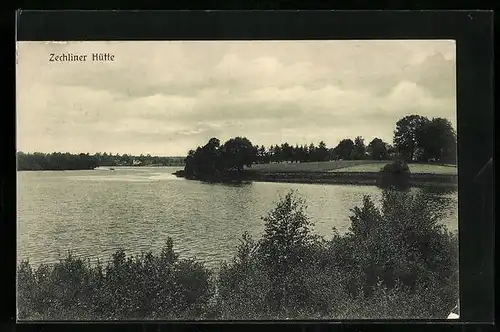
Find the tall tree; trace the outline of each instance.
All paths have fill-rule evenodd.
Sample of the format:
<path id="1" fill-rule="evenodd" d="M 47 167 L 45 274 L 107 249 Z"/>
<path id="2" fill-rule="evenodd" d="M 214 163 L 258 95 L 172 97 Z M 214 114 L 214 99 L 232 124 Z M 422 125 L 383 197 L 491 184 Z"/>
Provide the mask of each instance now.
<path id="1" fill-rule="evenodd" d="M 226 162 L 226 167 L 230 169 L 234 169 L 238 171 L 242 171 L 244 166 L 250 167 L 257 159 L 257 150 L 247 138 L 243 137 L 236 137 L 228 140 L 224 145 L 224 152 L 223 157 Z"/>
<path id="2" fill-rule="evenodd" d="M 315 143 L 311 143 L 308 148 L 307 161 L 312 162 L 310 161 L 315 161 L 316 153 L 316 148 L 314 144 Z"/>
<path id="3" fill-rule="evenodd" d="M 275 162 L 279 162 L 283 161 L 282 149 L 281 148 L 277 143 L 274 148 L 274 160 Z"/>
<path id="4" fill-rule="evenodd" d="M 354 144 L 353 155 L 353 159 L 358 160 L 365 159 L 366 147 L 364 141 L 364 140 L 361 136 L 357 136 L 355 139 Z"/>
<path id="5" fill-rule="evenodd" d="M 260 163 L 266 163 L 267 155 L 266 149 L 264 145 L 260 145 L 262 146 L 258 147 L 258 159 Z"/>
<path id="6" fill-rule="evenodd" d="M 402 118 L 396 124 L 396 129 L 394 132 L 394 145 L 400 155 L 407 161 L 412 161 L 416 159 L 417 149 L 419 149 L 419 140 L 421 140 L 424 126 L 429 122 L 428 118 L 418 115 L 410 115 Z"/>
<path id="7" fill-rule="evenodd" d="M 433 160 L 453 163 L 456 162 L 456 149 L 457 139 L 455 131 L 450 121 L 443 118 L 433 118 L 430 122 L 426 123 L 423 128 L 421 137 L 419 142 L 419 146 L 423 151 L 423 157 L 424 161 Z"/>
<path id="8" fill-rule="evenodd" d="M 335 152 L 338 157 L 338 158 L 343 159 L 351 159 L 351 158 L 353 154 L 355 144 L 354 143 L 351 139 L 344 139 L 339 142 L 339 143 L 335 148 Z"/>
<path id="9" fill-rule="evenodd" d="M 282 161 L 291 161 L 292 157 L 292 153 L 291 146 L 286 142 L 281 145 L 282 157 Z"/>
<path id="10" fill-rule="evenodd" d="M 201 153 L 203 168 L 204 168 L 204 172 L 208 174 L 212 174 L 221 170 L 224 166 L 223 162 L 221 159 L 221 153 L 219 149 L 220 147 L 220 140 L 214 137 L 210 139 L 208 143 L 202 148 L 202 155 Z"/>
<path id="11" fill-rule="evenodd" d="M 387 143 L 385 143 L 382 139 L 378 138 L 374 138 L 369 144 L 367 148 L 368 153 L 369 152 L 371 159 L 376 160 L 385 160 L 389 159 L 389 156 Z"/>
<path id="12" fill-rule="evenodd" d="M 317 149 L 316 150 L 316 160 L 319 161 L 324 161 L 328 160 L 328 150 L 324 141 L 321 141 L 319 144 Z"/>

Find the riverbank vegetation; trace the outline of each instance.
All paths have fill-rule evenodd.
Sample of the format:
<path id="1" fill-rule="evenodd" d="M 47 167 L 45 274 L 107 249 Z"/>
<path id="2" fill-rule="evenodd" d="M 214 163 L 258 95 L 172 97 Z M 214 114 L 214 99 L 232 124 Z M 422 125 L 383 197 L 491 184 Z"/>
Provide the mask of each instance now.
<path id="1" fill-rule="evenodd" d="M 430 119 L 417 115 L 410 115 L 398 120 L 394 133 L 393 146 L 376 137 L 366 146 L 363 137 L 358 136 L 353 140 L 349 138 L 342 139 L 336 147 L 328 148 L 323 140 L 316 147 L 313 143 L 306 145 L 290 144 L 286 142 L 279 145 L 272 145 L 267 148 L 262 145 L 254 145 L 247 137 L 239 137 L 231 138 L 223 144 L 216 138 L 211 138 L 205 145 L 189 151 L 188 155 L 185 159 L 185 167 L 182 175 L 190 179 L 207 179 L 214 180 L 232 177 L 241 177 L 246 167 L 259 171 L 270 171 L 277 167 L 277 171 L 286 172 L 285 168 L 295 171 L 321 171 L 325 172 L 347 167 L 369 164 L 373 167 L 382 162 L 386 164 L 396 160 L 408 163 L 430 163 L 437 166 L 445 164 L 456 164 L 456 144 L 457 136 L 451 124 L 447 119 L 439 118 Z M 300 164 L 310 164 L 306 167 L 298 166 L 285 166 Z"/>
<path id="2" fill-rule="evenodd" d="M 57 152 L 51 153 L 29 153 L 17 152 L 18 170 L 69 170 L 92 169 L 101 166 L 184 166 L 183 175 L 191 179 L 216 179 L 222 177 L 233 177 L 243 172 L 245 168 L 265 169 L 261 165 L 310 163 L 310 164 L 335 161 L 340 162 L 356 162 L 342 167 L 366 164 L 374 165 L 378 162 L 389 162 L 393 160 L 401 160 L 410 163 L 456 164 L 456 147 L 457 135 L 448 119 L 438 118 L 429 119 L 418 115 L 409 115 L 397 121 L 392 145 L 376 137 L 366 145 L 363 136 L 342 139 L 335 147 L 328 147 L 323 140 L 317 144 L 291 144 L 287 142 L 266 147 L 262 145 L 255 145 L 246 137 L 231 138 L 223 144 L 216 138 L 211 138 L 205 145 L 189 151 L 187 157 L 162 157 L 147 155 L 138 156 L 101 153 L 92 154 L 86 153 L 74 154 Z M 329 171 L 335 169 L 330 167 Z"/>
<path id="3" fill-rule="evenodd" d="M 123 251 L 118 251 L 107 265 L 92 264 L 72 255 L 56 264 L 31 267 L 29 262 L 22 262 L 18 268 L 18 318 L 22 320 L 85 320 L 158 319 L 169 320 L 332 319 L 445 318 L 458 300 L 458 241 L 456 233 L 450 233 L 442 224 L 441 209 L 434 207 L 425 195 L 390 189 L 384 191 L 381 205 L 366 197 L 351 211 L 349 232 L 340 235 L 334 228 L 330 237 L 324 238 L 313 233 L 314 221 L 308 217 L 306 204 L 297 192 L 291 192 L 277 202 L 276 207 L 262 218 L 265 228 L 261 237 L 255 238 L 244 232 L 233 260 L 223 263 L 218 271 L 207 268 L 203 262 L 192 259 L 181 258 L 174 250 L 172 240 L 167 238 L 165 248 L 158 254 L 147 253 L 137 257 L 127 257 Z"/>
<path id="4" fill-rule="evenodd" d="M 389 164 L 393 161 L 387 160 L 376 161 L 366 160 L 331 160 L 333 161 L 318 162 L 296 163 L 256 164 L 247 169 L 260 172 L 325 172 L 348 173 L 377 173 L 387 164 Z M 407 163 L 408 166 L 412 174 L 442 174 L 457 175 L 457 169 L 456 165 L 449 165 L 433 163 Z"/>
<path id="5" fill-rule="evenodd" d="M 116 155 L 105 153 L 98 153 L 91 155 L 88 153 L 73 154 L 56 152 L 52 153 L 41 153 L 39 152 L 31 153 L 17 152 L 17 165 L 18 170 L 88 170 L 103 166 L 184 166 L 184 158 L 180 157 L 162 157 L 147 155 L 134 156 L 126 154 L 122 155 L 116 154 Z"/>

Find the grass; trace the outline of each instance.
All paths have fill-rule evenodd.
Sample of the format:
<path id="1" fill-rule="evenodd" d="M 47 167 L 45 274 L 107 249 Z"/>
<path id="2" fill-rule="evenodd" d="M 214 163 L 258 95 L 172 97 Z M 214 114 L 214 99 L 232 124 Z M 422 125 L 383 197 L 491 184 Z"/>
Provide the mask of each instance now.
<path id="1" fill-rule="evenodd" d="M 410 172 L 420 174 L 424 173 L 429 174 L 457 174 L 457 168 L 454 166 L 448 166 L 432 164 L 409 164 Z M 383 165 L 377 164 L 364 164 L 362 165 L 350 166 L 333 170 L 333 172 L 378 172 Z"/>
<path id="2" fill-rule="evenodd" d="M 296 163 L 261 164 L 252 165 L 251 169 L 255 171 L 264 172 L 371 172 L 378 172 L 386 164 L 391 161 L 358 160 L 334 160 L 336 161 Z M 409 166 L 411 173 L 449 174 L 457 174 L 457 167 L 452 165 L 424 164 L 409 164 Z"/>
<path id="3" fill-rule="evenodd" d="M 255 171 L 270 172 L 328 172 L 349 167 L 353 167 L 363 165 L 373 165 L 373 167 L 380 169 L 384 165 L 390 161 L 361 160 L 335 160 L 333 161 L 315 162 L 293 163 L 260 164 L 252 165 L 251 169 Z"/>

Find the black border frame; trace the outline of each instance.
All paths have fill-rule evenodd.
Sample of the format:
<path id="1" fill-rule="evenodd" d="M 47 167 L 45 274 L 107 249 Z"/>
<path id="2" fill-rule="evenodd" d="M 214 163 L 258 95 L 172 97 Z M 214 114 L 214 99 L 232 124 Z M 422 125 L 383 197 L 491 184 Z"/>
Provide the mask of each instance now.
<path id="1" fill-rule="evenodd" d="M 420 321 L 408 322 L 394 321 L 372 324 L 368 321 L 346 321 L 334 323 L 319 322 L 300 322 L 294 323 L 262 322 L 257 325 L 259 329 L 279 325 L 287 329 L 331 327 L 352 329 L 357 331 L 380 327 L 413 330 L 420 328 L 464 328 L 473 322 L 489 328 L 494 318 L 494 262 L 494 206 L 488 214 L 480 216 L 482 201 L 482 189 L 474 180 L 487 161 L 494 156 L 493 69 L 493 13 L 488 11 L 241 11 L 21 11 L 15 14 L 18 40 L 195 40 L 238 39 L 242 40 L 305 39 L 455 39 L 457 47 L 457 112 L 458 122 L 460 277 L 461 316 L 459 321 L 434 321 L 432 325 Z M 6 237 L 3 257 L 8 271 L 10 284 L 15 286 L 15 212 L 16 182 L 15 135 L 10 135 L 3 140 L 8 146 L 2 166 L 1 202 L 7 230 L 0 233 Z M 144 330 L 159 330 L 163 328 L 214 328 L 213 323 L 217 323 L 217 330 L 230 327 L 223 322 L 200 323 L 160 322 L 145 322 L 126 325 Z M 18 322 L 16 328 L 23 330 L 40 330 L 49 327 L 67 329 L 69 322 L 46 324 Z M 1 297 L 9 298 L 4 315 L 7 321 L 15 322 L 15 287 Z M 118 322 L 103 326 L 99 323 L 71 325 L 71 330 L 126 327 Z M 14 127 L 15 134 L 15 112 L 1 114 Z M 14 61 L 7 70 L 15 78 Z M 485 182 L 493 185 L 494 179 L 491 175 Z M 239 328 L 245 327 L 239 322 L 235 322 Z"/>

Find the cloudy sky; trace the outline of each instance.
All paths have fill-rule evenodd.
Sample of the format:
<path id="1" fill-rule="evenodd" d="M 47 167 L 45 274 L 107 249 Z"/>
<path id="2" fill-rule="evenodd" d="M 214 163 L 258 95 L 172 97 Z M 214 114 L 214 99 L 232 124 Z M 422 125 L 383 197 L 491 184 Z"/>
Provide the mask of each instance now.
<path id="1" fill-rule="evenodd" d="M 17 84 L 17 150 L 28 152 L 101 152 L 161 155 L 186 155 L 189 149 L 205 144 L 211 137 L 217 137 L 223 142 L 233 136 L 246 136 L 255 144 L 268 145 L 285 142 L 303 144 L 324 142 L 333 147 L 343 138 L 362 135 L 367 143 L 376 136 L 391 143 L 396 120 L 406 115 L 418 114 L 430 117 L 446 117 L 456 126 L 455 42 L 443 41 L 257 41 L 151 42 L 19 42 L 18 47 Z M 115 62 L 49 62 L 50 53 L 91 54 L 95 52 L 115 54 Z"/>

